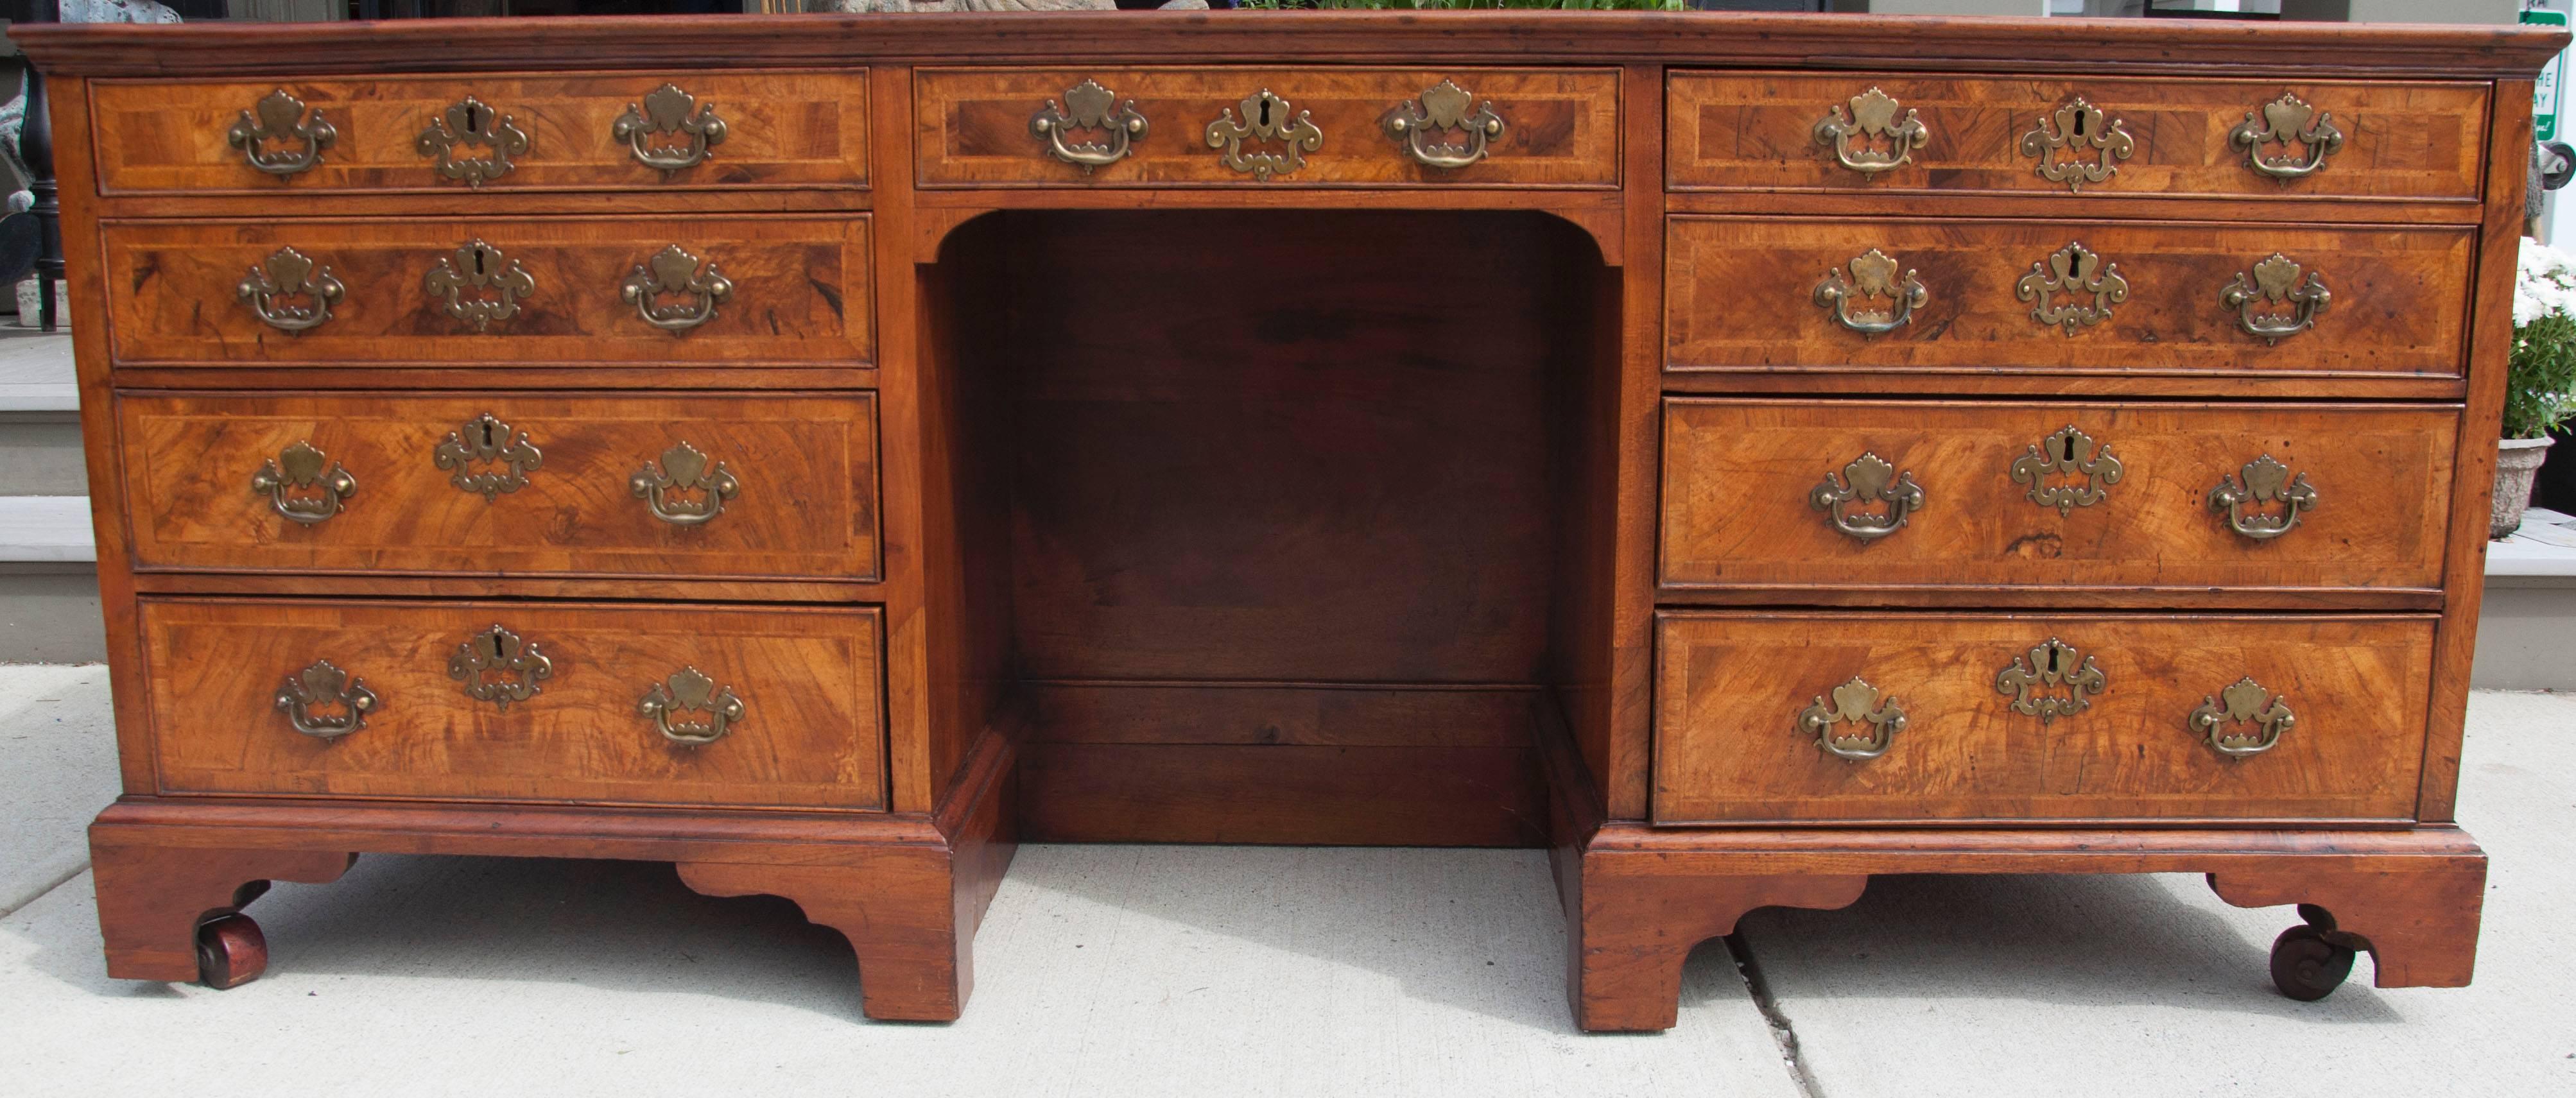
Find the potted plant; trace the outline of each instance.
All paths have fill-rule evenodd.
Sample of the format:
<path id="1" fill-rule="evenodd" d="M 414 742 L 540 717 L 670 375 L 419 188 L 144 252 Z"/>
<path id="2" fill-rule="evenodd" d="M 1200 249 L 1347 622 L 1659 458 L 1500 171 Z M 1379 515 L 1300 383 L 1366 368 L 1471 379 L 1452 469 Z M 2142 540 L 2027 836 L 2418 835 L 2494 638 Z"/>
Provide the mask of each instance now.
<path id="1" fill-rule="evenodd" d="M 2576 257 L 2527 237 L 2521 245 L 2514 311 L 2514 337 L 2510 353 L 2490 537 L 2504 539 L 2519 528 L 2533 489 L 2534 477 L 2552 443 L 2549 431 L 2576 416 Z"/>

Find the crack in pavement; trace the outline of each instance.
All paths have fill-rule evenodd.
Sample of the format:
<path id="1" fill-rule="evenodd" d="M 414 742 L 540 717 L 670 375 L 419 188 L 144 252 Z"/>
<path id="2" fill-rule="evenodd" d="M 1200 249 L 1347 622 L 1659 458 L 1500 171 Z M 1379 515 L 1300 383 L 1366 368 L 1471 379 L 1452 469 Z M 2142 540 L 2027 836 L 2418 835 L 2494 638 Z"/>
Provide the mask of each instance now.
<path id="1" fill-rule="evenodd" d="M 1823 1090 L 1817 1083 L 1804 1060 L 1793 1024 L 1780 1007 L 1757 960 L 1740 932 L 1725 935 L 1721 939 L 1758 1010 L 1766 1021 L 1793 1082 L 1807 1098 L 1824 1098 Z"/>

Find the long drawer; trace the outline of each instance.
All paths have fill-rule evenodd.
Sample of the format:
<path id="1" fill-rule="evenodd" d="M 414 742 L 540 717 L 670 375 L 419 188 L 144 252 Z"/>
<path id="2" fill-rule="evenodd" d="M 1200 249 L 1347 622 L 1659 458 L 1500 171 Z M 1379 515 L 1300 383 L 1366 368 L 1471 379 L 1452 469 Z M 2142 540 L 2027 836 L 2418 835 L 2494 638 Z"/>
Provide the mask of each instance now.
<path id="1" fill-rule="evenodd" d="M 102 193 L 349 192 L 859 188 L 868 182 L 867 82 L 865 69 L 725 73 L 705 71 L 359 77 L 268 81 L 107 80 L 91 85 L 98 176 Z"/>
<path id="2" fill-rule="evenodd" d="M 1618 73 L 1607 69 L 1164 68 L 923 69 L 916 72 L 916 176 L 921 186 L 1172 186 L 1233 184 L 1383 186 L 1616 186 L 1619 180 Z"/>
<path id="3" fill-rule="evenodd" d="M 118 399 L 132 556 L 138 568 L 767 578 L 872 579 L 879 575 L 876 404 L 873 394 L 760 396 L 718 395 L 369 394 L 307 396 L 128 394 Z"/>
<path id="4" fill-rule="evenodd" d="M 1670 79 L 1667 128 L 1669 184 L 1679 190 L 2001 193 L 2066 196 L 2184 196 L 2258 200 L 2300 197 L 2478 200 L 2488 109 L 2486 86 L 2473 83 L 2107 79 L 1987 79 L 1856 72 L 1848 75 L 1765 73 L 1677 73 Z"/>
<path id="5" fill-rule="evenodd" d="M 635 606 L 145 599 L 140 610 L 147 698 L 162 792 L 859 809 L 883 807 L 880 622 L 877 610 L 740 609 L 682 604 Z"/>
<path id="6" fill-rule="evenodd" d="M 343 368 L 515 364 L 715 364 L 844 367 L 871 361 L 869 220 L 863 215 L 709 216 L 681 218 L 407 218 L 109 222 L 102 227 L 112 352 L 120 365 L 203 366 L 314 364 Z"/>
<path id="7" fill-rule="evenodd" d="M 2434 617 L 2191 617 L 1746 614 L 1660 614 L 1653 814 L 1658 823 L 2071 820 L 2402 820 L 2413 815 L 2425 736 Z"/>
<path id="8" fill-rule="evenodd" d="M 2447 406 L 1670 399 L 1665 406 L 1659 576 L 1667 589 L 1784 586 L 1831 601 L 1900 588 L 2434 589 L 2441 585 L 2458 409 Z"/>
<path id="9" fill-rule="evenodd" d="M 1678 371 L 1945 371 L 1968 374 L 2458 377 L 2463 371 L 2473 232 L 2455 227 L 2324 228 L 2085 221 L 1687 216 L 1669 220 L 1666 325 L 1667 365 Z"/>

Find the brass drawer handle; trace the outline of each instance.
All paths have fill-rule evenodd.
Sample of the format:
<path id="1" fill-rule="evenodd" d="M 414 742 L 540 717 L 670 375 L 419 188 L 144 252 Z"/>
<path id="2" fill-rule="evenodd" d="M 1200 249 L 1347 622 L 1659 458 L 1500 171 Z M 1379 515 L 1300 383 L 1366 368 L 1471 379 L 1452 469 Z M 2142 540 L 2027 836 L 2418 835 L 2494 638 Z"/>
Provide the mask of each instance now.
<path id="1" fill-rule="evenodd" d="M 2118 483 L 2126 471 L 2109 447 L 2071 424 L 2033 444 L 2007 469 L 2011 482 L 2029 485 L 2025 498 L 2042 507 L 2056 507 L 2064 517 L 2074 508 L 2090 506 L 2107 498 L 2107 488 Z M 2084 476 L 2083 485 L 2046 483 L 2051 474 L 2068 478 Z"/>
<path id="2" fill-rule="evenodd" d="M 346 499 L 358 488 L 354 477 L 333 461 L 325 472 L 326 454 L 301 439 L 283 449 L 275 459 L 265 462 L 250 480 L 251 491 L 268 495 L 275 512 L 286 519 L 308 526 L 318 524 L 340 513 Z"/>
<path id="3" fill-rule="evenodd" d="M 2260 541 L 2279 537 L 2297 527 L 2300 515 L 2318 505 L 2318 494 L 2302 473 L 2292 479 L 2287 467 L 2266 453 L 2241 468 L 2241 479 L 2228 475 L 2208 493 L 2209 508 L 2225 514 L 2229 527 L 2242 536 Z M 2260 506 L 2278 503 L 2278 512 L 2245 511 L 2244 505 L 2250 503 Z"/>
<path id="4" fill-rule="evenodd" d="M 649 460 L 630 480 L 630 493 L 646 502 L 649 511 L 660 521 L 684 527 L 707 523 L 722 513 L 725 502 L 740 493 L 740 484 L 720 460 L 711 464 L 707 456 L 684 440 L 663 452 L 657 465 Z"/>
<path id="5" fill-rule="evenodd" d="M 2021 154 L 2036 158 L 2036 174 L 2053 183 L 2064 183 L 2076 194 L 2087 184 L 2099 184 L 2115 176 L 2118 166 L 2114 161 L 2128 159 L 2134 151 L 2134 141 L 2119 118 L 2107 118 L 2102 111 L 2080 97 L 2041 117 L 2036 127 L 2020 139 Z M 2056 154 L 2072 150 L 2073 158 L 2060 161 Z"/>
<path id="6" fill-rule="evenodd" d="M 1857 676 L 1830 691 L 1831 703 L 1821 694 L 1795 718 L 1800 733 L 1813 736 L 1820 748 L 1829 754 L 1856 761 L 1878 758 L 1891 747 L 1894 736 L 1905 729 L 1908 718 L 1893 696 L 1882 696 L 1878 689 Z M 1845 723 L 1868 726 L 1868 733 L 1858 734 L 1839 731 Z"/>
<path id="7" fill-rule="evenodd" d="M 237 296 L 263 323 L 290 333 L 310 330 L 332 319 L 330 308 L 344 297 L 346 287 L 325 267 L 291 247 L 282 247 L 250 270 L 237 289 Z M 305 304 L 288 303 L 300 297 Z"/>
<path id="8" fill-rule="evenodd" d="M 2325 311 L 2332 299 L 2319 274 L 2309 271 L 2301 282 L 2302 266 L 2277 252 L 2254 265 L 2250 275 L 2240 271 L 2222 291 L 2222 304 L 2236 314 L 2239 327 L 2247 333 L 2265 339 L 2268 346 L 2312 327 L 2317 315 Z M 2285 305 L 2291 310 L 2285 314 L 2276 310 Z"/>
<path id="9" fill-rule="evenodd" d="M 336 142 L 337 132 L 316 107 L 308 112 L 305 104 L 281 88 L 260 99 L 252 109 L 243 111 L 226 133 L 227 144 L 242 150 L 246 164 L 261 172 L 279 176 L 292 176 L 322 164 L 324 151 Z M 263 149 L 260 142 L 288 140 L 301 142 L 300 149 Z"/>
<path id="10" fill-rule="evenodd" d="M 2204 702 L 2187 716 L 2187 726 L 2220 754 L 2233 758 L 2249 757 L 2269 750 L 2297 723 L 2284 695 L 2274 695 L 2248 676 L 2225 688 L 2217 696 L 2205 696 Z"/>
<path id="11" fill-rule="evenodd" d="M 2111 319 L 2114 306 L 2127 300 L 2131 289 L 2115 263 L 2105 264 L 2101 256 L 2075 241 L 2035 263 L 2015 285 L 2017 299 L 2033 303 L 2031 318 L 2042 325 L 2059 327 L 2069 338 L 2083 328 Z M 2056 298 L 2060 293 L 2072 295 L 2070 302 L 2060 305 Z"/>
<path id="12" fill-rule="evenodd" d="M 634 159 L 643 166 L 662 171 L 666 181 L 673 173 L 705 162 L 713 146 L 723 143 L 728 130 L 711 103 L 702 105 L 678 86 L 666 82 L 626 108 L 612 123 L 612 139 L 625 143 Z"/>
<path id="13" fill-rule="evenodd" d="M 1303 152 L 1319 151 L 1325 134 L 1309 120 L 1310 112 L 1295 110 L 1290 102 L 1263 88 L 1239 102 L 1243 117 L 1238 121 L 1234 108 L 1223 108 L 1219 119 L 1208 123 L 1204 137 L 1209 148 L 1222 150 L 1219 159 L 1228 168 L 1266 182 L 1276 175 L 1290 174 L 1304 167 Z M 1244 152 L 1242 142 L 1257 138 L 1281 144 L 1281 152 Z"/>
<path id="14" fill-rule="evenodd" d="M 1390 109 L 1383 122 L 1387 131 L 1416 163 L 1436 169 L 1454 170 L 1466 168 L 1488 155 L 1489 142 L 1502 137 L 1507 127 L 1489 99 L 1479 105 L 1471 93 L 1446 79 L 1421 93 L 1416 101 L 1401 102 Z M 1426 145 L 1425 136 L 1437 131 L 1439 141 Z"/>
<path id="15" fill-rule="evenodd" d="M 2037 716 L 2044 727 L 2059 716 L 2078 714 L 2089 708 L 2091 695 L 2098 695 L 2107 688 L 2107 677 L 2090 657 L 2053 636 L 1999 671 L 1994 684 L 1998 693 L 2015 697 L 2010 708 L 2025 715 Z M 2062 693 L 2049 693 L 2046 688 L 2062 687 Z"/>
<path id="16" fill-rule="evenodd" d="M 1828 114 L 1812 128 L 1815 142 L 1833 146 L 1836 159 L 1843 167 L 1867 175 L 1893 170 L 1910 162 L 1911 151 L 1928 143 L 1928 128 L 1918 119 L 1916 110 L 1906 109 L 1901 120 L 1895 116 L 1901 105 L 1875 85 L 1849 101 L 1848 114 L 1842 104 L 1831 107 Z"/>
<path id="17" fill-rule="evenodd" d="M 664 331 L 684 332 L 715 318 L 719 305 L 731 298 L 735 286 L 723 276 L 712 261 L 703 262 L 675 243 L 638 265 L 620 285 L 621 299 L 634 306 L 643 321 Z M 685 297 L 687 301 L 665 304 L 663 297 Z"/>
<path id="18" fill-rule="evenodd" d="M 2248 166 L 2258 174 L 2277 179 L 2297 179 L 2314 173 L 2324 167 L 2327 157 L 2339 151 L 2346 137 L 2332 124 L 2330 112 L 2320 112 L 2288 90 L 2281 97 L 2259 108 L 2260 122 L 2255 111 L 2246 112 L 2245 120 L 2229 133 L 2230 144 L 2246 149 Z M 2264 154 L 2266 147 L 2275 144 L 2298 147 L 2277 156 Z"/>
<path id="19" fill-rule="evenodd" d="M 427 294 L 441 301 L 445 312 L 480 333 L 488 331 L 490 324 L 508 320 L 519 314 L 522 302 L 533 295 L 537 287 L 531 274 L 496 247 L 476 237 L 459 246 L 451 256 L 443 257 L 423 278 Z"/>
<path id="20" fill-rule="evenodd" d="M 467 182 L 473 189 L 505 175 L 515 167 L 511 158 L 531 149 L 531 137 L 515 126 L 513 116 L 501 114 L 472 96 L 446 108 L 415 140 L 419 154 L 436 158 L 435 170 L 443 178 Z M 484 156 L 459 155 L 477 148 L 489 150 Z"/>
<path id="21" fill-rule="evenodd" d="M 544 456 L 524 432 L 514 431 L 511 426 L 487 412 L 461 425 L 437 446 L 432 457 L 437 468 L 451 472 L 450 483 L 461 491 L 484 496 L 488 504 L 499 494 L 516 492 L 528 483 L 526 474 L 541 467 Z M 498 465 L 498 469 L 478 470 L 477 465 Z"/>
<path id="22" fill-rule="evenodd" d="M 690 665 L 668 676 L 667 682 L 651 684 L 639 703 L 639 713 L 653 720 L 660 733 L 673 742 L 694 746 L 712 743 L 722 738 L 746 716 L 746 705 L 735 693 Z M 681 714 L 705 713 L 703 720 L 688 720 Z"/>
<path id="23" fill-rule="evenodd" d="M 1868 451 L 1845 466 L 1839 476 L 1829 471 L 1821 482 L 1808 496 L 1813 509 L 1826 512 L 1831 525 L 1840 532 L 1866 543 L 1889 535 L 1904 527 L 1910 514 L 1922 508 L 1925 494 L 1908 473 L 1898 473 L 1891 464 Z M 1846 514 L 1845 505 L 1855 500 L 1887 505 L 1884 515 Z"/>
<path id="24" fill-rule="evenodd" d="M 1082 167 L 1084 175 L 1131 155 L 1133 141 L 1145 137 L 1149 124 L 1132 99 L 1119 103 L 1115 92 L 1089 78 L 1065 91 L 1062 108 L 1051 98 L 1030 120 L 1031 133 L 1046 140 L 1048 153 L 1060 161 Z M 1099 141 L 1067 141 L 1067 130 L 1097 130 L 1104 135 Z"/>
<path id="25" fill-rule="evenodd" d="M 525 641 L 518 635 L 497 623 L 460 644 L 450 658 L 448 674 L 462 684 L 465 695 L 476 701 L 491 701 L 505 713 L 510 702 L 527 700 L 541 691 L 538 681 L 552 677 L 552 664 L 535 642 Z"/>
<path id="26" fill-rule="evenodd" d="M 296 732 L 328 740 L 365 728 L 365 716 L 380 704 L 380 698 L 365 686 L 362 679 L 348 674 L 324 659 L 285 679 L 274 697 L 275 708 L 285 713 Z M 333 705 L 344 711 L 338 716 L 316 716 L 313 709 Z"/>
<path id="27" fill-rule="evenodd" d="M 1831 311 L 1835 322 L 1866 337 L 1892 332 L 1910 322 L 1911 312 L 1927 303 L 1928 293 L 1913 269 L 1906 269 L 1899 277 L 1897 261 L 1874 248 L 1846 263 L 1847 270 L 1830 269 L 1810 295 L 1815 304 Z M 1872 304 L 1882 298 L 1889 302 L 1883 309 Z"/>

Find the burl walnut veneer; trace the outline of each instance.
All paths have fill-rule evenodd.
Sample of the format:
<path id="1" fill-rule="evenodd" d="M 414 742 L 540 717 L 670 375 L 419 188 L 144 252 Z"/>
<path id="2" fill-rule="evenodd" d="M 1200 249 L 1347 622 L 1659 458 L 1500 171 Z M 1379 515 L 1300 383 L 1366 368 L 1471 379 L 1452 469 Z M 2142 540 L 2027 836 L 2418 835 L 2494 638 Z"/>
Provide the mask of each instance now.
<path id="1" fill-rule="evenodd" d="M 245 906 L 272 880 L 332 881 L 360 851 L 670 860 L 702 892 L 783 894 L 852 941 L 870 1017 L 947 1020 L 964 1006 L 973 930 L 1018 840 L 1550 845 L 1568 920 L 1570 998 L 1585 1029 L 1670 1027 L 1683 956 L 1753 907 L 1846 905 L 1879 872 L 2203 872 L 2229 903 L 2303 906 L 2271 957 L 2285 993 L 2321 996 L 2368 950 L 2380 985 L 2462 985 L 2471 975 L 2485 857 L 2452 820 L 2537 67 L 2565 38 L 2532 30 L 1716 15 L 1130 13 L 12 28 L 49 74 L 125 793 L 92 827 L 101 923 L 114 976 L 236 984 L 266 963 Z"/>

